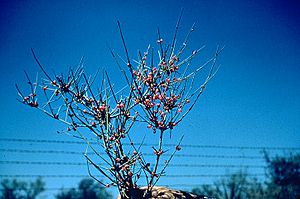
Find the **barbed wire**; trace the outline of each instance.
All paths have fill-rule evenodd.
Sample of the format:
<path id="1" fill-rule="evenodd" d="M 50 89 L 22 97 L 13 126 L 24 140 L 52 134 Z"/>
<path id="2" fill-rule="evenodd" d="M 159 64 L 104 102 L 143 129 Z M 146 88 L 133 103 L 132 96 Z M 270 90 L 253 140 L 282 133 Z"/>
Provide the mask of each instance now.
<path id="1" fill-rule="evenodd" d="M 197 167 L 216 168 L 264 168 L 267 166 L 263 165 L 244 165 L 226 164 L 169 164 L 169 167 Z M 62 165 L 77 166 L 81 166 L 86 165 L 86 163 L 78 162 L 59 162 L 35 161 L 0 161 L 0 164 L 13 164 L 32 165 Z M 104 165 L 100 163 L 99 163 L 96 165 Z M 159 165 L 162 166 L 164 166 L 164 164 Z"/>
<path id="2" fill-rule="evenodd" d="M 72 175 L 54 174 L 53 175 L 37 174 L 22 174 L 18 175 L 0 175 L 0 178 L 40 178 L 38 177 L 45 178 L 88 178 L 91 176 L 87 175 L 80 174 Z M 229 174 L 172 174 L 167 174 L 169 175 L 164 175 L 164 177 L 169 178 L 191 178 L 206 177 L 210 178 L 211 177 L 229 177 L 233 175 Z M 247 174 L 247 176 L 257 176 L 255 177 L 261 176 L 265 176 L 265 174 L 263 173 L 254 173 L 252 174 Z M 96 177 L 100 177 L 104 178 L 106 176 L 100 175 L 96 175 Z M 142 174 L 141 177 L 144 177 Z"/>
<path id="3" fill-rule="evenodd" d="M 173 155 L 176 157 L 180 157 L 199 158 L 211 158 L 230 159 L 265 159 L 261 156 L 255 156 L 235 155 L 210 155 L 192 154 L 177 154 Z M 52 154 L 61 154 L 78 155 L 82 155 L 85 153 L 76 151 L 53 150 L 34 150 L 16 149 L 0 149 L 0 152 L 4 152 L 21 153 L 25 153 Z M 143 153 L 144 156 L 155 156 L 155 154 L 151 153 Z M 103 155 L 106 153 L 102 152 L 97 152 L 101 155 Z M 94 154 L 89 154 L 92 155 L 96 155 Z M 165 155 L 169 155 L 171 154 L 167 154 Z"/>
<path id="4" fill-rule="evenodd" d="M 220 154 L 219 151 L 215 154 L 196 154 L 178 153 L 174 156 L 182 158 L 194 158 L 192 163 L 188 163 L 182 162 L 171 164 L 168 167 L 179 168 L 212 168 L 213 171 L 219 171 L 232 168 L 235 169 L 246 169 L 250 168 L 261 169 L 265 169 L 267 165 L 261 165 L 264 164 L 260 161 L 260 165 L 256 164 L 251 165 L 249 164 L 208 164 L 207 162 L 204 164 L 192 164 L 196 158 L 230 159 L 241 159 L 257 160 L 264 160 L 264 155 L 244 155 L 244 153 L 236 154 L 233 150 L 232 154 Z M 191 169 L 187 169 L 186 173 L 176 174 L 168 174 L 164 175 L 164 178 L 169 179 L 170 182 L 176 182 L 174 179 L 184 180 L 182 184 L 160 184 L 158 185 L 174 189 L 181 189 L 185 188 L 188 189 L 202 186 L 205 184 L 196 184 L 188 183 L 192 180 L 203 179 L 219 179 L 232 176 L 232 173 L 226 173 L 220 172 L 216 173 L 192 174 Z M 34 149 L 17 148 L 15 144 L 9 148 L 0 147 L 0 152 L 7 153 L 16 153 L 38 154 L 55 155 L 59 154 L 66 155 L 83 155 L 84 153 L 73 149 L 69 149 L 64 148 L 60 150 L 50 148 Z M 86 174 L 51 174 L 47 173 L 41 174 L 14 174 L 16 173 L 9 174 L 0 174 L 0 179 L 29 179 L 41 177 L 47 181 L 50 180 L 79 179 L 90 178 L 90 176 Z M 26 165 L 39 165 L 64 167 L 65 166 L 86 166 L 85 162 L 50 161 L 34 161 L 8 160 L 6 161 L 0 161 L 0 165 L 13 165 L 17 166 Z M 203 145 L 180 145 L 183 147 L 190 148 L 213 149 L 259 150 L 286 150 L 295 151 L 300 150 L 300 148 L 292 147 L 291 148 L 285 147 L 267 147 L 235 146 Z M 56 146 L 55 144 L 80 145 L 78 144 L 84 145 L 84 141 L 67 141 L 59 140 L 37 139 L 2 138 L 0 138 L 0 142 L 35 143 L 45 144 L 45 146 Z M 247 173 L 247 176 L 258 178 L 258 179 L 266 177 L 265 170 L 257 170 L 252 173 Z M 56 192 L 60 190 L 69 190 L 77 187 L 63 188 L 51 187 L 45 189 L 45 191 Z M 143 153 L 144 156 L 156 156 L 152 153 Z M 106 176 L 96 175 L 100 179 L 104 179 Z M 174 147 L 177 145 L 169 144 L 164 145 L 170 147 Z M 153 146 L 152 144 L 144 143 L 143 146 Z M 100 155 L 104 155 L 104 152 L 99 152 Z M 213 184 L 207 184 L 205 185 L 213 186 Z M 93 144 L 97 144 L 97 142 L 92 142 Z M 128 142 L 124 145 L 130 145 Z M 96 155 L 92 153 L 88 155 Z M 164 166 L 164 164 L 160 164 L 160 166 Z"/>
<path id="5" fill-rule="evenodd" d="M 183 147 L 192 148 L 209 148 L 228 149 L 237 149 L 244 150 L 242 149 L 253 150 L 300 150 L 300 147 L 275 147 L 247 146 L 239 146 L 219 145 L 199 145 L 185 144 L 180 145 Z M 29 139 L 9 138 L 0 138 L 0 141 L 9 142 L 21 142 L 40 143 L 48 143 L 67 144 L 86 144 L 82 141 L 66 141 L 56 140 L 36 139 Z M 152 146 L 156 144 L 144 143 L 142 144 L 145 146 Z M 176 144 L 165 144 L 165 146 L 176 146 Z M 96 142 L 91 142 L 91 144 L 99 144 Z M 130 143 L 124 143 L 124 145 L 130 145 Z M 138 145 L 142 143 L 136 143 Z"/>
<path id="6" fill-rule="evenodd" d="M 183 163 L 185 162 L 177 164 L 170 164 L 169 167 L 182 168 L 204 168 L 227 169 L 233 168 L 240 169 L 256 168 L 257 169 L 265 169 L 268 165 L 256 164 L 203 164 Z M 79 174 L 46 174 L 0 174 L 0 179 L 27 178 L 37 178 L 39 177 L 48 179 L 59 179 L 70 178 L 77 179 L 89 178 L 89 175 Z M 49 150 L 41 149 L 43 150 L 35 149 L 22 149 L 13 147 L 11 148 L 5 148 L 0 148 L 0 152 L 7 153 L 21 153 L 44 154 L 48 154 L 79 155 L 83 155 L 84 153 L 73 149 L 67 150 L 51 150 L 51 147 Z M 300 150 L 300 148 L 294 147 L 265 147 L 243 146 L 232 146 L 210 145 L 181 145 L 182 147 L 191 148 L 198 148 L 232 149 L 241 150 L 245 149 L 250 150 L 286 150 L 295 151 Z M 204 158 L 227 159 L 242 159 L 263 160 L 265 156 L 253 155 L 242 155 L 231 153 L 234 155 L 213 154 L 209 155 L 203 154 L 187 154 L 179 153 L 174 156 L 185 158 Z M 6 161 L 0 161 L 0 165 L 42 165 L 72 166 L 86 166 L 85 162 L 50 161 L 34 161 L 8 160 Z M 59 140 L 37 139 L 2 138 L 0 138 L 0 142 L 34 143 L 49 144 L 86 144 L 82 141 L 67 141 Z M 177 178 L 185 179 L 210 178 L 222 178 L 231 176 L 233 175 L 228 173 L 224 174 L 209 173 L 201 174 L 192 174 L 190 171 L 182 174 L 168 174 L 164 175 L 164 178 L 176 179 Z M 159 185 L 164 187 L 175 188 L 175 187 L 182 188 L 199 187 L 204 184 L 195 184 L 185 183 L 183 184 L 173 184 Z M 247 176 L 254 177 L 267 177 L 263 170 L 257 170 L 256 173 L 247 173 Z M 62 190 L 62 188 L 46 188 L 46 191 L 55 191 Z M 143 153 L 144 156 L 156 156 L 152 153 Z M 152 146 L 152 144 L 144 143 L 143 146 Z M 164 145 L 167 146 L 172 147 L 177 145 L 169 144 Z M 104 178 L 104 176 L 98 175 L 96 176 L 100 178 Z M 99 152 L 100 156 L 104 154 L 103 152 Z M 72 188 L 63 188 L 67 190 Z M 97 142 L 93 142 L 91 143 L 97 144 Z M 160 164 L 160 166 L 164 166 L 164 164 Z M 97 164 L 101 166 L 101 163 Z"/>
<path id="7" fill-rule="evenodd" d="M 168 187 L 166 188 L 177 187 L 200 187 L 204 185 L 210 186 L 214 186 L 214 184 L 159 184 L 159 186 Z M 58 191 L 63 190 L 66 191 L 64 190 L 78 189 L 75 187 L 60 187 L 62 188 L 54 187 L 48 187 L 50 188 L 45 188 L 44 191 Z M 0 191 L 4 190 L 0 188 Z"/>

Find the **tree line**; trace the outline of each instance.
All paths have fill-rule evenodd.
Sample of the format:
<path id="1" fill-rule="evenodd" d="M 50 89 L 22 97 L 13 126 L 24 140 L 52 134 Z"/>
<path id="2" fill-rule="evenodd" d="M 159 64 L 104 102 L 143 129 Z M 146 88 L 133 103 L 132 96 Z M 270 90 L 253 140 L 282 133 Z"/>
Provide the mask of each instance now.
<path id="1" fill-rule="evenodd" d="M 286 157 L 278 156 L 272 159 L 271 160 L 267 154 L 265 154 L 266 164 L 267 162 L 266 178 L 265 182 L 262 182 L 256 178 L 251 177 L 245 172 L 241 171 L 237 173 L 233 174 L 229 177 L 217 181 L 212 185 L 204 185 L 200 187 L 192 189 L 193 194 L 202 194 L 216 198 L 221 199 L 300 199 L 300 154 L 290 155 Z"/>
<path id="2" fill-rule="evenodd" d="M 265 181 L 263 182 L 253 177 L 242 171 L 235 173 L 228 177 L 225 177 L 216 181 L 213 185 L 205 185 L 192 189 L 192 193 L 199 195 L 204 195 L 219 199 L 300 199 L 300 154 L 292 154 L 288 156 L 277 156 L 271 159 L 266 153 L 265 158 L 267 164 L 266 177 Z M 27 182 L 14 179 L 5 179 L 1 181 L 1 194 L 0 199 L 36 199 L 40 194 L 46 190 L 46 184 L 41 178 L 37 178 L 34 182 Z M 56 199 L 109 199 L 113 198 L 111 193 L 103 186 L 91 179 L 82 179 L 76 188 L 66 189 L 61 189 L 55 196 Z"/>

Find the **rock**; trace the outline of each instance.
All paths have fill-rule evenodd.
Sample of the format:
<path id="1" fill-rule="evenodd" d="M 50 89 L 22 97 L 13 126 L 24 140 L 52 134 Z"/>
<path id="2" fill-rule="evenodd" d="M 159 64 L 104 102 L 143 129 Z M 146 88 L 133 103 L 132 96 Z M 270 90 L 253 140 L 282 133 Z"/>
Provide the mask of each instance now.
<path id="1" fill-rule="evenodd" d="M 213 199 L 205 196 L 200 196 L 190 193 L 184 191 L 168 189 L 169 188 L 164 187 L 155 186 L 152 190 L 149 197 L 146 199 Z M 142 187 L 134 190 L 134 198 L 132 199 L 141 199 L 145 198 L 143 196 L 145 192 L 147 189 L 147 187 Z M 121 199 L 121 198 L 120 194 L 117 199 Z"/>

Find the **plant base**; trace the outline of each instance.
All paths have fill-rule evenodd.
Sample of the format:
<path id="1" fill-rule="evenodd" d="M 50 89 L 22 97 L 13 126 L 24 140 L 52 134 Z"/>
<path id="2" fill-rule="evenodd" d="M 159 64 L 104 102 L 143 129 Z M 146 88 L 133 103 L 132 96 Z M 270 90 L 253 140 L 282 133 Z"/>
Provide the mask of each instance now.
<path id="1" fill-rule="evenodd" d="M 152 190 L 148 195 L 149 196 L 144 197 L 144 195 L 147 189 L 147 187 L 143 187 L 139 188 L 133 190 L 134 193 L 132 193 L 133 196 L 129 199 L 214 199 L 204 196 L 199 196 L 188 192 L 177 190 L 167 189 L 169 188 L 164 187 L 155 186 Z M 124 199 L 126 198 L 122 198 L 120 195 L 116 198 L 119 199 Z"/>

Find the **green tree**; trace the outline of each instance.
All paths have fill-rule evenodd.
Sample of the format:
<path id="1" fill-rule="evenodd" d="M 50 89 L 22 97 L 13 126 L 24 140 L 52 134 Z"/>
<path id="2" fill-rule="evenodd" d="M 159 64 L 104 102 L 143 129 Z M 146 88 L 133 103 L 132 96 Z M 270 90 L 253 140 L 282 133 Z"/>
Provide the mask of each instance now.
<path id="1" fill-rule="evenodd" d="M 224 178 L 214 183 L 214 185 L 204 185 L 198 188 L 193 189 L 192 192 L 195 194 L 199 195 L 203 194 L 212 197 L 220 199 L 251 199 L 253 198 L 258 199 L 263 198 L 264 193 L 263 186 L 256 179 L 250 178 L 248 176 L 246 172 L 244 172 L 240 171 L 240 172 L 233 174 L 229 177 L 228 178 Z"/>
<path id="2" fill-rule="evenodd" d="M 0 198 L 3 199 L 35 199 L 37 195 L 38 195 L 45 190 L 45 184 L 41 178 L 37 178 L 35 182 L 30 182 L 20 181 L 15 179 L 9 180 L 10 179 L 5 179 L 1 181 L 1 194 Z"/>
<path id="3" fill-rule="evenodd" d="M 57 199 L 73 199 L 78 198 L 77 191 L 75 188 L 72 188 L 68 190 L 61 189 L 61 190 L 56 196 Z"/>
<path id="4" fill-rule="evenodd" d="M 267 192 L 264 184 L 259 181 L 258 179 L 254 178 L 249 178 L 247 181 L 247 186 L 245 190 L 244 191 L 244 195 L 246 199 L 267 199 Z"/>
<path id="5" fill-rule="evenodd" d="M 266 183 L 263 183 L 254 178 L 250 178 L 246 173 L 241 172 L 234 174 L 227 178 L 224 178 L 214 183 L 214 185 L 204 185 L 198 188 L 192 190 L 193 193 L 199 195 L 203 194 L 220 199 L 300 199 L 300 154 L 292 155 L 285 157 L 277 156 L 271 159 L 265 152 L 265 156 L 267 164 L 267 174 L 268 172 Z"/>
<path id="6" fill-rule="evenodd" d="M 292 155 L 286 157 L 282 157 L 278 156 L 272 159 L 271 160 L 267 154 L 265 155 L 268 166 L 268 176 L 269 180 L 267 183 L 267 187 L 270 197 L 276 199 L 293 199 L 300 198 L 300 154 Z"/>
<path id="7" fill-rule="evenodd" d="M 64 190 L 62 189 L 56 196 L 57 199 L 108 199 L 112 198 L 112 195 L 105 190 L 105 188 L 98 183 L 91 179 L 84 179 L 80 181 L 77 189 L 73 188 L 68 190 Z"/>

